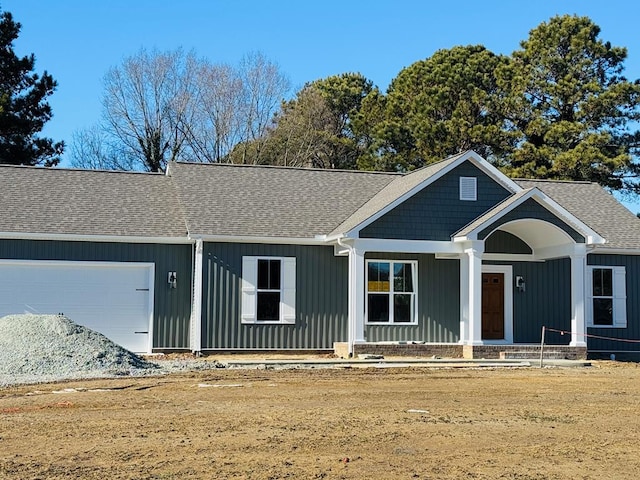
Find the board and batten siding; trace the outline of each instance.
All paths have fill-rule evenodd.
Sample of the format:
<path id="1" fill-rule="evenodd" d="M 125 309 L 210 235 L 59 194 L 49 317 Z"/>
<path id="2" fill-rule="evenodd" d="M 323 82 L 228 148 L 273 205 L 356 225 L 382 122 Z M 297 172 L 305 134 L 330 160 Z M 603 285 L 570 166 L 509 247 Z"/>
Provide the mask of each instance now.
<path id="1" fill-rule="evenodd" d="M 490 236 L 485 239 L 485 253 L 497 253 L 520 254 L 532 254 L 533 252 L 529 245 L 518 237 L 508 232 L 500 230 L 495 230 Z"/>
<path id="2" fill-rule="evenodd" d="M 0 244 L 0 258 L 12 260 L 41 260 L 111 262 L 146 262 L 155 264 L 153 345 L 153 349 L 189 349 L 189 324 L 191 308 L 192 245 L 158 244 L 62 241 L 1 239 Z M 177 271 L 177 288 L 171 289 L 168 283 L 168 271 Z"/>
<path id="3" fill-rule="evenodd" d="M 589 254 L 587 258 L 587 265 L 606 266 L 612 267 L 617 266 L 624 266 L 626 274 L 627 318 L 627 328 L 588 328 L 586 333 L 594 335 L 624 340 L 640 340 L 640 256 L 628 255 Z M 588 351 L 595 351 L 616 353 L 625 351 L 632 352 L 638 352 L 636 355 L 640 354 L 640 342 L 628 342 L 596 338 L 587 338 Z M 634 360 L 639 357 L 633 356 Z"/>
<path id="4" fill-rule="evenodd" d="M 348 258 L 335 256 L 333 247 L 313 246 L 225 243 L 204 243 L 203 255 L 202 350 L 282 349 L 311 350 L 333 349 L 333 342 L 347 342 L 348 326 Z M 241 319 L 241 302 L 242 260 L 244 256 L 296 257 L 296 318 L 294 324 L 242 324 Z"/>
<path id="5" fill-rule="evenodd" d="M 470 162 L 466 161 L 417 193 L 360 231 L 360 238 L 406 239 L 411 240 L 434 240 L 447 241 L 451 240 L 451 235 L 488 210 L 509 196 L 510 192 Z M 459 182 L 460 177 L 477 177 L 477 201 L 461 201 Z"/>
<path id="6" fill-rule="evenodd" d="M 459 341 L 460 335 L 460 270 L 459 259 L 436 259 L 433 254 L 400 254 L 368 252 L 365 259 L 388 260 L 418 260 L 418 287 L 417 291 L 418 313 L 418 320 L 417 325 L 365 325 L 365 339 L 369 342 L 396 341 L 415 341 L 431 343 L 455 343 Z"/>
<path id="7" fill-rule="evenodd" d="M 484 261 L 483 264 L 500 265 L 512 265 L 513 278 L 520 275 L 524 278 L 526 285 L 524 292 L 519 291 L 513 284 L 509 287 L 513 289 L 513 325 L 514 343 L 527 344 L 540 344 L 541 338 L 542 326 L 567 331 L 571 331 L 571 292 L 570 259 L 562 258 L 540 262 L 512 262 Z M 562 335 L 552 332 L 547 332 L 545 336 L 545 343 L 555 345 L 567 345 L 570 341 L 570 335 Z"/>

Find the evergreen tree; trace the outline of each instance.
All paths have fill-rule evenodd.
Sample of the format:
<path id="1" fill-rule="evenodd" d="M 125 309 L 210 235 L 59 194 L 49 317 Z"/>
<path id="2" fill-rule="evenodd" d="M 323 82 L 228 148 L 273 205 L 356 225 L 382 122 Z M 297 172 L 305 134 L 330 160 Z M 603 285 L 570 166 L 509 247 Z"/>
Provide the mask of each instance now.
<path id="1" fill-rule="evenodd" d="M 622 74 L 626 50 L 599 39 L 600 28 L 588 18 L 566 15 L 555 17 L 532 30 L 527 40 L 521 43 L 522 49 L 513 53 L 511 61 L 496 70 L 497 81 L 505 96 L 501 99 L 506 128 L 517 137 L 517 147 L 503 158 L 502 167 L 510 176 L 593 181 L 610 188 L 638 192 L 638 186 L 634 184 L 637 166 L 633 164 L 634 140 L 639 134 L 632 129 L 639 118 L 640 85 L 636 82 L 629 82 Z"/>
<path id="2" fill-rule="evenodd" d="M 54 166 L 58 164 L 64 148 L 63 142 L 54 143 L 52 139 L 42 138 L 37 135 L 52 116 L 51 108 L 45 99 L 55 91 L 57 83 L 46 71 L 40 76 L 34 72 L 35 58 L 33 54 L 20 58 L 14 53 L 13 44 L 19 34 L 21 25 L 13 20 L 11 13 L 3 12 L 0 16 L 0 163 L 23 165 L 37 165 Z"/>

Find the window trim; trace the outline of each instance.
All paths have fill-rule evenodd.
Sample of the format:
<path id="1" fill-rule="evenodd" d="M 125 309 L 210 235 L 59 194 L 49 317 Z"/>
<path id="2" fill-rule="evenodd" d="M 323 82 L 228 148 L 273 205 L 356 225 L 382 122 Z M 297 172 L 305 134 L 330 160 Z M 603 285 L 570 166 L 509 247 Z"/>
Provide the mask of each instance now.
<path id="1" fill-rule="evenodd" d="M 588 265 L 585 286 L 586 291 L 585 300 L 585 314 L 587 327 L 600 329 L 605 328 L 627 328 L 626 295 L 626 270 L 624 266 L 594 265 Z M 599 269 L 607 269 L 612 271 L 612 296 L 593 296 L 593 271 Z M 613 311 L 612 316 L 612 325 L 606 325 L 594 324 L 593 302 L 594 298 L 612 298 Z"/>
<path id="2" fill-rule="evenodd" d="M 365 315 L 365 325 L 371 325 L 402 326 L 418 324 L 418 260 L 374 259 L 366 259 L 364 276 L 365 290 L 365 299 L 364 303 Z M 399 263 L 411 265 L 413 288 L 413 292 L 394 292 L 392 288 L 394 280 L 390 279 L 390 292 L 369 292 L 368 272 L 370 263 L 390 263 L 390 275 L 393 275 L 393 265 Z M 370 293 L 375 294 L 382 295 L 386 293 L 390 297 L 389 308 L 389 322 L 370 322 L 368 318 L 369 317 L 368 306 L 368 297 Z M 412 320 L 409 322 L 393 322 L 393 302 L 392 297 L 396 294 L 407 294 L 412 296 L 413 308 Z"/>
<path id="3" fill-rule="evenodd" d="M 459 176 L 459 200 L 464 201 L 477 201 L 477 177 Z"/>
<path id="4" fill-rule="evenodd" d="M 296 316 L 296 257 L 267 256 L 242 256 L 241 301 L 241 324 L 247 324 L 264 325 L 295 324 Z M 280 280 L 280 289 L 279 320 L 257 320 L 257 300 L 259 291 L 269 291 L 274 292 L 274 290 L 261 290 L 257 289 L 258 260 L 277 260 L 281 261 Z"/>

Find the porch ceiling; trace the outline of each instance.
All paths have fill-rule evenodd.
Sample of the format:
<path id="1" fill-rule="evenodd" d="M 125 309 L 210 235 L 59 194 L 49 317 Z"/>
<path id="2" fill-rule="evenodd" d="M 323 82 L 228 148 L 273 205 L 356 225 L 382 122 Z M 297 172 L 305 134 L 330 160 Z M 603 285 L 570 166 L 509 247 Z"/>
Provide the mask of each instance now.
<path id="1" fill-rule="evenodd" d="M 527 218 L 512 221 L 504 224 L 496 229 L 508 232 L 516 236 L 529 245 L 535 253 L 544 249 L 572 245 L 575 243 L 573 239 L 567 233 L 557 226 L 543 220 Z"/>

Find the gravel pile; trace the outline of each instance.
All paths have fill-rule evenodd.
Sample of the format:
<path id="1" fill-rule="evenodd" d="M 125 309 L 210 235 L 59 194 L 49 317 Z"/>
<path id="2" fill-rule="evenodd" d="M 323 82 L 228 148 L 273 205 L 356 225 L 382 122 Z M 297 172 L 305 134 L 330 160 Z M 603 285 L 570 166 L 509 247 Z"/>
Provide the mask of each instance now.
<path id="1" fill-rule="evenodd" d="M 0 386 L 21 383 L 36 383 L 72 379 L 123 376 L 157 375 L 167 372 L 156 364 L 147 361 L 114 343 L 102 334 L 77 324 L 65 316 L 49 315 L 10 315 L 0 318 Z"/>

